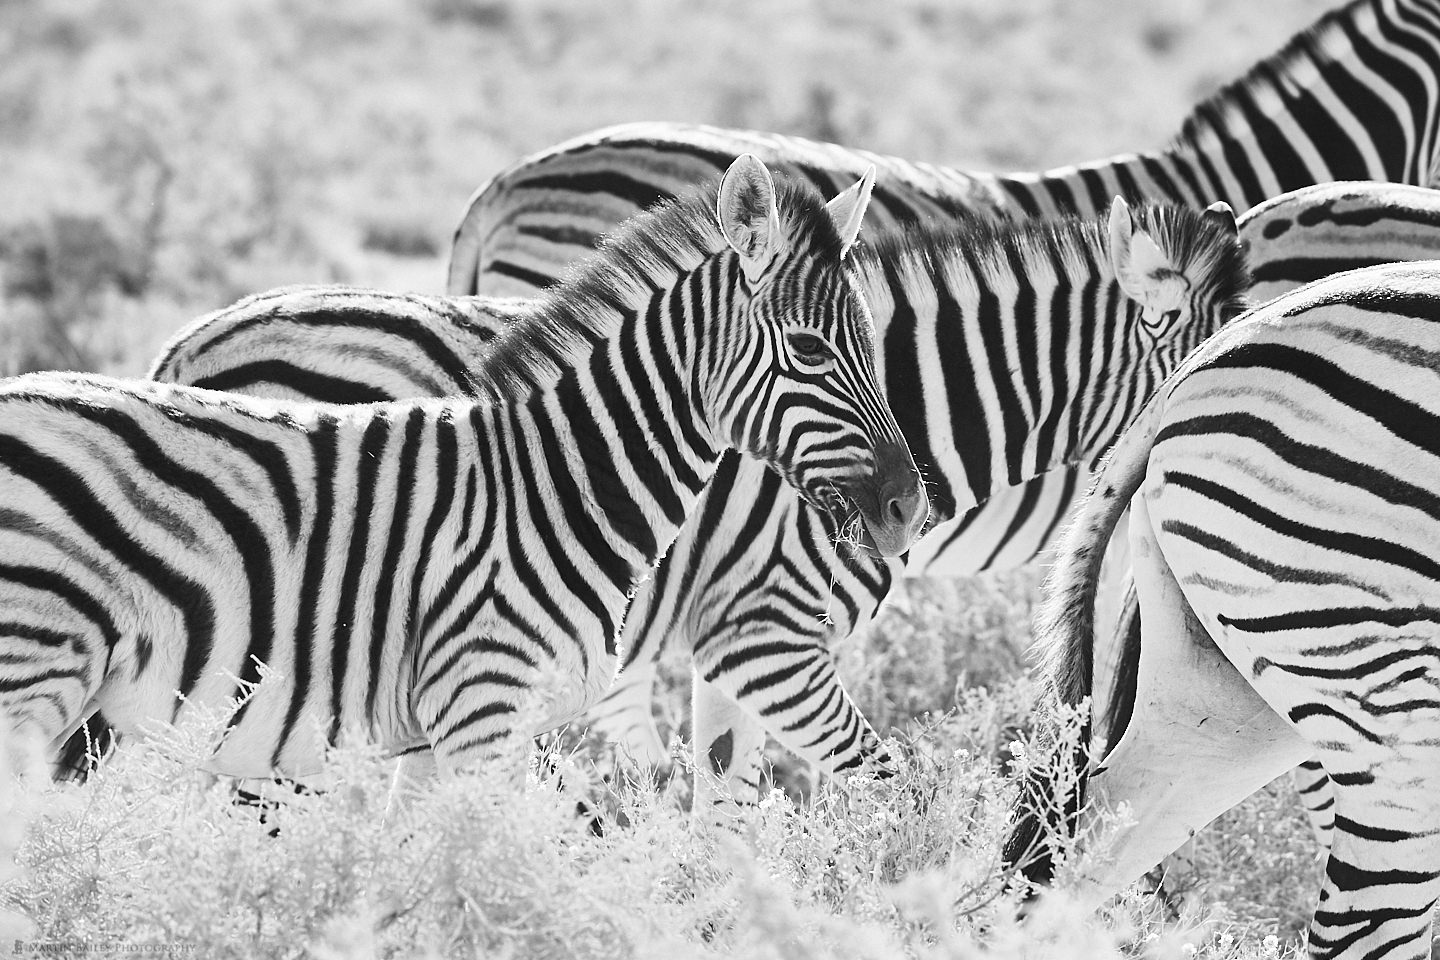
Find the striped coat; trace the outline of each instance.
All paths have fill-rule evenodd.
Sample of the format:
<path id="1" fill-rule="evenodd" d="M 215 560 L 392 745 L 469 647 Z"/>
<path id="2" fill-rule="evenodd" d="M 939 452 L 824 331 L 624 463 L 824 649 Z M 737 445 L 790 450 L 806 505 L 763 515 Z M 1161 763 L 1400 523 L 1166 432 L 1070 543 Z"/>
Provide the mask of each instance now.
<path id="1" fill-rule="evenodd" d="M 776 189 L 759 161 L 741 157 L 712 196 L 671 205 L 635 221 L 571 282 L 525 310 L 472 371 L 478 396 L 344 406 L 249 398 L 195 388 L 59 374 L 19 377 L 0 387 L 0 533 L 11 561 L 0 571 L 0 709 L 14 726 L 58 742 L 98 707 L 122 733 L 245 695 L 213 760 L 217 771 L 243 777 L 314 770 L 326 745 L 354 735 L 400 750 L 427 744 L 445 771 L 474 765 L 508 738 L 573 717 L 606 689 L 614 670 L 616 633 L 627 598 L 665 548 L 727 446 L 762 455 L 816 507 L 855 509 L 881 553 L 905 550 L 925 519 L 924 489 L 874 377 L 871 325 L 845 260 L 870 188 L 867 179 L 826 207 L 812 192 Z M 275 676 L 255 690 L 262 662 Z"/>
<path id="2" fill-rule="evenodd" d="M 1308 941 L 1311 957 L 1429 957 L 1432 914 L 1440 889 L 1436 836 L 1440 834 L 1440 700 L 1437 696 L 1440 512 L 1433 479 L 1440 464 L 1440 269 L 1429 261 L 1359 269 L 1322 280 L 1256 308 L 1191 356 L 1121 440 L 1062 548 L 1040 628 L 1042 680 L 1052 702 L 1078 704 L 1093 686 L 1093 607 L 1099 557 L 1127 503 L 1134 508 L 1129 530 L 1141 619 L 1123 732 L 1070 789 L 1035 765 L 1020 798 L 1006 856 L 1031 879 L 1047 883 L 1054 873 L 1044 824 L 1069 832 L 1097 811 L 1128 804 L 1133 817 L 1105 851 L 1081 852 L 1078 894 L 1096 905 L 1224 810 L 1312 753 L 1330 775 L 1335 793 L 1334 839 Z M 1077 818 L 1081 798 L 1093 806 Z"/>

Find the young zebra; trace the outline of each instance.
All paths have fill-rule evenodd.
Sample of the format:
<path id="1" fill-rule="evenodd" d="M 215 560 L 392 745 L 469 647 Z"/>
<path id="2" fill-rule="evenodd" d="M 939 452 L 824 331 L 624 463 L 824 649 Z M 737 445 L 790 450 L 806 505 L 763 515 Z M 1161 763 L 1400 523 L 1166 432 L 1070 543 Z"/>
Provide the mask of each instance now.
<path id="1" fill-rule="evenodd" d="M 996 174 L 950 168 L 772 133 L 669 123 L 628 124 L 588 133 L 515 163 L 476 190 L 454 236 L 448 291 L 529 296 L 550 283 L 612 226 L 654 202 L 685 193 L 714 176 L 738 152 L 752 152 L 772 166 L 805 177 L 830 196 L 874 164 L 880 182 L 866 218 L 871 237 L 923 222 L 965 216 L 1013 219 L 1026 216 L 1101 215 L 1117 193 L 1134 202 L 1174 202 L 1199 207 L 1221 200 L 1242 211 L 1284 192 L 1331 180 L 1374 180 L 1427 185 L 1436 169 L 1440 110 L 1440 0 L 1354 0 L 1322 18 L 1195 109 L 1166 148 L 1036 173 Z"/>
<path id="2" fill-rule="evenodd" d="M 186 387 L 63 374 L 23 376 L 0 385 L 0 537 L 3 541 L 0 711 L 15 728 L 60 743 L 97 706 L 123 735 L 201 707 L 219 708 L 266 664 L 277 674 L 239 709 L 212 760 L 216 772 L 237 776 L 303 775 L 317 768 L 326 744 L 357 735 L 399 751 L 428 745 L 443 773 L 473 766 L 517 734 L 516 717 L 551 725 L 576 715 L 608 687 L 614 671 L 616 630 L 629 595 L 668 544 L 726 447 L 762 455 L 817 509 L 856 509 L 880 554 L 900 553 L 915 537 L 928 509 L 920 479 L 874 377 L 872 328 L 847 259 L 872 185 L 868 176 L 827 206 L 808 189 L 776 192 L 767 169 L 753 157 L 740 157 L 710 193 L 639 217 L 560 287 L 522 312 L 470 373 L 475 396 L 348 406 L 255 399 Z"/>
<path id="3" fill-rule="evenodd" d="M 1166 385 L 1118 445 L 1062 548 L 1042 628 L 1042 675 L 1054 701 L 1074 704 L 1090 692 L 1097 559 L 1127 503 L 1142 630 L 1131 716 L 1125 733 L 1079 783 L 1094 810 L 1129 803 L 1133 822 L 1104 853 L 1085 853 L 1078 867 L 1080 896 L 1098 904 L 1216 816 L 1312 752 L 1331 776 L 1335 792 L 1334 840 L 1309 938 L 1311 957 L 1429 958 L 1431 918 L 1440 887 L 1440 710 L 1436 661 L 1440 651 L 1440 501 L 1434 489 L 1440 466 L 1440 269 L 1433 261 L 1360 269 L 1322 280 L 1257 308 L 1196 352 Z M 1033 775 L 1022 795 L 1006 854 L 1032 880 L 1048 882 L 1053 871 L 1040 834 L 1041 812 L 1076 808 L 1058 785 Z"/>
<path id="4" fill-rule="evenodd" d="M 1098 456 L 1178 360 L 1234 311 L 1245 281 L 1234 221 L 1228 210 L 1143 209 L 1135 215 L 1119 200 L 1107 224 L 1078 220 L 999 227 L 978 224 L 916 232 L 857 253 L 855 269 L 880 332 L 901 426 L 933 463 L 938 512 L 948 513 L 1019 480 Z M 842 560 L 833 543 L 844 531 L 839 519 L 772 490 L 782 482 L 774 472 L 732 457 L 724 459 L 654 581 L 641 588 L 625 620 L 622 648 L 654 628 L 678 578 L 685 580 L 693 635 L 711 639 L 693 650 L 703 697 L 718 689 L 718 702 L 697 713 L 697 742 L 740 799 L 752 798 L 757 786 L 748 736 L 756 723 L 728 716 L 732 699 L 755 709 L 786 746 L 831 770 L 853 770 L 869 759 L 878 740 L 835 677 L 828 647 L 835 625 L 870 616 L 889 574 L 885 561 L 864 555 Z M 490 330 L 506 321 L 486 311 L 488 300 L 416 298 L 323 288 L 266 294 L 204 319 L 176 336 L 152 372 L 153 377 L 275 395 L 395 397 L 464 387 L 469 366 L 483 362 Z M 872 583 L 835 589 L 837 598 L 866 596 L 870 606 L 835 612 L 833 625 L 818 620 L 832 581 L 872 578 Z M 656 764 L 664 755 L 652 723 L 633 726 L 628 746 L 637 759 Z M 775 513 L 726 511 L 736 496 L 755 497 Z M 1028 399 L 1010 414 L 995 413 L 996 398 Z M 941 414 L 928 396 L 955 396 Z M 647 721 L 649 684 L 631 684 L 642 698 Z M 1008 333 L 1021 325 L 1034 336 L 1026 343 Z"/>

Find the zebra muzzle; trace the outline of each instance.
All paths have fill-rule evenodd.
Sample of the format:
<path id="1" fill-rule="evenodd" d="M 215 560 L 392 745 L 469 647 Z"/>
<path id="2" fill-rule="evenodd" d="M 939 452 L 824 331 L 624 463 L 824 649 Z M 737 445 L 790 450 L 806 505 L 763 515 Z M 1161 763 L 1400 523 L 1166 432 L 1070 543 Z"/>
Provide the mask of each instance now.
<path id="1" fill-rule="evenodd" d="M 897 556 L 908 550 L 923 530 L 929 514 L 929 500 L 920 477 L 907 448 L 899 445 L 884 445 L 877 450 L 876 469 L 871 483 L 851 489 L 850 494 L 860 513 L 865 529 L 864 543 L 883 557 Z"/>

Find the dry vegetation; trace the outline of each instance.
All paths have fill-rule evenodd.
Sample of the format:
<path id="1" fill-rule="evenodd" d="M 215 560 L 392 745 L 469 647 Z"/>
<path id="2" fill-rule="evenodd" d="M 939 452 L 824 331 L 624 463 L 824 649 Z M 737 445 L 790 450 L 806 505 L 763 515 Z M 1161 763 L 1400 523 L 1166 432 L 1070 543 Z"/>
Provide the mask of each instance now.
<path id="1" fill-rule="evenodd" d="M 598 125 L 637 119 L 704 121 L 793 132 L 923 159 L 987 169 L 1033 169 L 1163 144 L 1191 104 L 1320 14 L 1316 0 L 904 0 L 882 4 L 850 0 L 358 0 L 340 5 L 311 0 L 7 0 L 0 20 L 0 374 L 55 366 L 135 373 L 180 323 L 248 292 L 285 282 L 341 280 L 394 288 L 439 290 L 450 230 L 472 188 L 517 157 Z M 1036 571 L 914 589 L 911 604 L 838 652 L 850 685 L 876 724 L 909 742 L 910 767 L 898 782 L 813 792 L 777 753 L 780 784 L 752 824 L 758 856 L 688 834 L 683 787 L 611 791 L 629 826 L 590 836 L 553 783 L 462 782 L 416 804 L 401 830 L 378 829 L 387 773 L 376 757 L 337 757 L 332 790 L 288 803 L 274 839 L 199 770 L 210 730 L 185 730 L 119 756 L 86 787 L 4 792 L 0 850 L 18 853 L 20 869 L 0 877 L 0 941 L 168 944 L 173 954 L 212 957 L 1003 957 L 1029 955 L 994 882 L 1011 741 L 1023 736 L 1028 700 L 1021 673 Z M 1094 927 L 1060 910 L 1030 931 L 1064 931 L 1062 956 L 1272 956 L 1289 949 L 1309 907 L 1315 856 L 1288 785 L 1276 785 L 1221 820 L 1166 890 L 1189 905 L 1178 922 L 1158 900 L 1134 895 Z M 569 764 L 568 791 L 586 790 L 585 765 Z M 667 713 L 684 715 L 682 670 Z"/>

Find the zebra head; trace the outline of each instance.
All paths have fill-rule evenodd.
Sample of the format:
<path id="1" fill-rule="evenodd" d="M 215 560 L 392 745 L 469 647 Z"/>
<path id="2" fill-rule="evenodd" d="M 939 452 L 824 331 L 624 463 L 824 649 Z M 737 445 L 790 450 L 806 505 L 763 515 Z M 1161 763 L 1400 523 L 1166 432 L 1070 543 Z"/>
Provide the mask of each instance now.
<path id="1" fill-rule="evenodd" d="M 846 255 L 856 240 L 874 182 L 874 169 L 826 205 L 809 187 L 787 186 L 778 191 L 767 168 L 752 155 L 737 158 L 720 182 L 715 215 L 729 248 L 734 299 L 727 313 L 725 336 L 714 338 L 711 356 L 701 358 L 700 369 L 708 372 L 708 395 L 714 425 L 728 443 L 771 464 L 809 503 L 826 512 L 861 519 L 868 545 L 884 557 L 903 553 L 919 534 L 929 514 L 929 502 L 911 454 L 881 390 L 875 371 L 875 344 L 872 319 Z"/>
<path id="2" fill-rule="evenodd" d="M 1202 211 L 1176 206 L 1145 207 L 1139 220 L 1119 195 L 1112 202 L 1108 223 L 1108 244 L 1111 266 L 1120 289 L 1134 303 L 1129 311 L 1132 336 L 1140 358 L 1147 358 L 1159 377 L 1167 376 L 1182 358 L 1247 306 L 1245 296 L 1250 280 L 1235 217 L 1228 204 L 1219 201 Z"/>

